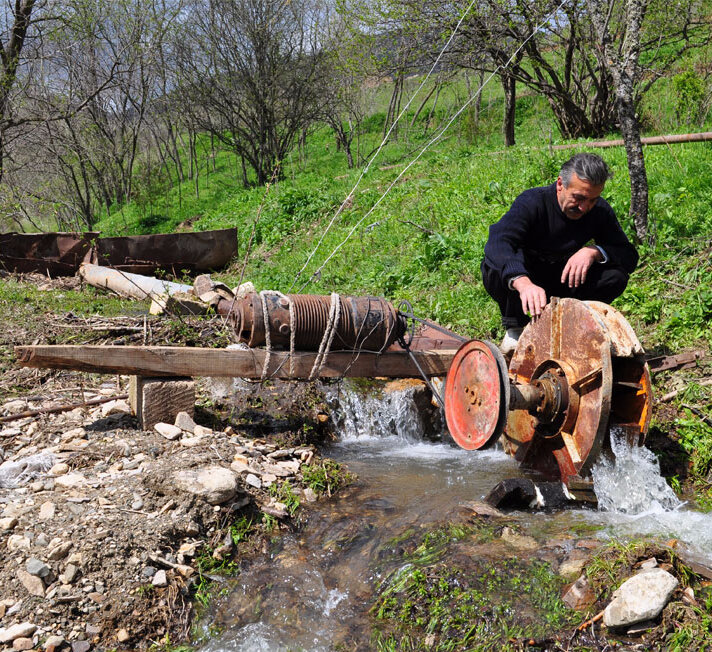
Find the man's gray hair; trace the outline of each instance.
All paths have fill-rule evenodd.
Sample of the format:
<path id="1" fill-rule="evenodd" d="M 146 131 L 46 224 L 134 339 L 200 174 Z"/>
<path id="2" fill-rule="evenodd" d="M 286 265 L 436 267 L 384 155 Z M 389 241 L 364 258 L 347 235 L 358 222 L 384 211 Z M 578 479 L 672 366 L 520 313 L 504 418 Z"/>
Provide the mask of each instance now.
<path id="1" fill-rule="evenodd" d="M 560 172 L 560 176 L 565 187 L 568 187 L 573 173 L 580 179 L 586 181 L 595 186 L 603 185 L 612 175 L 605 161 L 599 155 L 588 153 L 579 153 L 572 157 L 562 165 Z"/>

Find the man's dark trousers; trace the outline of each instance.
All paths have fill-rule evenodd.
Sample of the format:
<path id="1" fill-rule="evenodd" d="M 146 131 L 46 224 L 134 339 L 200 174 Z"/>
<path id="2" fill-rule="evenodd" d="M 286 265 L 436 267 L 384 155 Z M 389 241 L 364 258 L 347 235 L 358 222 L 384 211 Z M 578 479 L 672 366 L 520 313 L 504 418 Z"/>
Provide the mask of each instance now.
<path id="1" fill-rule="evenodd" d="M 569 297 L 584 300 L 595 300 L 609 303 L 622 294 L 627 285 L 629 276 L 623 268 L 609 264 L 603 265 L 594 263 L 588 271 L 585 283 L 576 288 L 569 288 L 567 284 L 561 284 L 561 277 L 565 263 L 528 263 L 528 275 L 531 281 L 545 290 L 548 300 L 553 296 L 562 298 Z M 487 265 L 483 259 L 481 266 L 481 270 L 484 287 L 493 299 L 498 303 L 502 316 L 502 322 L 505 329 L 525 326 L 531 319 L 523 313 L 519 292 L 515 290 L 509 290 L 498 272 Z"/>

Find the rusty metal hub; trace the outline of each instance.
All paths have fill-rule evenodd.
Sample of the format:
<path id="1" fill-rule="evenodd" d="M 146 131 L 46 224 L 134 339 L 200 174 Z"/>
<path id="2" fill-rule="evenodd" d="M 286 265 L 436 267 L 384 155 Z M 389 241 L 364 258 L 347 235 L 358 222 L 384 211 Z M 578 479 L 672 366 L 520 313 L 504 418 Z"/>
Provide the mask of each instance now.
<path id="1" fill-rule="evenodd" d="M 622 431 L 631 443 L 642 444 L 648 429 L 652 399 L 649 373 L 640 344 L 623 316 L 608 305 L 598 302 L 554 298 L 539 319 L 529 324 L 522 334 L 509 366 L 508 374 L 490 361 L 465 366 L 464 361 L 473 355 L 485 356 L 494 347 L 491 343 L 472 341 L 462 346 L 447 376 L 445 401 L 447 423 L 456 442 L 466 448 L 481 448 L 494 442 L 500 434 L 505 450 L 516 457 L 522 466 L 565 481 L 587 474 L 603 447 L 609 445 L 608 435 L 612 427 Z M 472 387 L 485 388 L 486 402 L 473 404 L 467 396 Z M 506 414 L 506 425 L 494 417 L 503 407 Z M 499 378 L 486 377 L 497 373 Z"/>

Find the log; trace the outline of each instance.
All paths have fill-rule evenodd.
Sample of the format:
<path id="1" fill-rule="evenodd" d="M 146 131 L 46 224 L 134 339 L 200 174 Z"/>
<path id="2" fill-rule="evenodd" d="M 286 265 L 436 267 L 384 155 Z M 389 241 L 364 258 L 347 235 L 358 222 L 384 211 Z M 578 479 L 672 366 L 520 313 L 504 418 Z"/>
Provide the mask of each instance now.
<path id="1" fill-rule="evenodd" d="M 192 293 L 192 286 L 163 280 L 117 270 L 88 263 L 83 263 L 79 269 L 79 275 L 90 285 L 104 289 L 108 289 L 123 297 L 132 298 L 140 300 L 174 294 L 178 292 Z"/>
<path id="2" fill-rule="evenodd" d="M 700 133 L 676 134 L 641 138 L 642 145 L 651 145 L 672 144 L 698 142 L 703 142 L 712 140 L 712 132 L 698 132 Z M 565 144 L 552 146 L 552 150 L 562 150 L 582 148 L 605 148 L 623 146 L 625 142 L 621 139 L 615 139 L 613 140 L 597 141 Z"/>
<path id="3" fill-rule="evenodd" d="M 19 364 L 28 367 L 76 370 L 95 373 L 105 373 L 147 376 L 190 376 L 233 377 L 261 379 L 268 351 L 261 349 L 238 350 L 228 349 L 155 346 L 45 345 L 15 346 L 15 354 Z M 396 378 L 421 377 L 418 370 L 405 351 L 378 353 L 332 351 L 328 356 L 319 375 L 326 378 L 343 377 L 385 377 Z M 296 352 L 293 359 L 294 374 L 290 375 L 289 351 L 271 351 L 267 378 L 294 379 L 308 379 L 318 353 L 312 352 Z M 449 368 L 456 349 L 432 351 L 412 351 L 427 376 L 444 376 Z"/>

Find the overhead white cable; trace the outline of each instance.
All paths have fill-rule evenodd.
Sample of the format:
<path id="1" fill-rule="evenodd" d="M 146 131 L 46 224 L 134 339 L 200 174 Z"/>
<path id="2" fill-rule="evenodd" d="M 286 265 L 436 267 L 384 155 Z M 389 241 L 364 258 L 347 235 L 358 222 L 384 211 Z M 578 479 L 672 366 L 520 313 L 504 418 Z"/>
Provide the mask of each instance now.
<path id="1" fill-rule="evenodd" d="M 477 0 L 472 0 L 470 4 L 460 18 L 447 41 L 441 50 L 431 68 L 423 80 L 400 113 L 390 126 L 377 149 L 361 172 L 355 184 L 337 210 L 322 234 L 317 244 L 296 276 L 288 291 L 292 289 L 320 247 L 325 237 L 337 219 L 341 214 L 350 201 L 373 162 L 378 156 L 388 140 L 391 133 L 431 75 L 436 67 L 458 31 L 463 21 Z"/>
<path id="2" fill-rule="evenodd" d="M 565 5 L 568 0 L 562 0 L 558 7 L 545 18 L 519 46 L 504 64 L 498 65 L 492 73 L 483 82 L 476 93 L 471 96 L 438 133 L 427 143 L 423 147 L 413 160 L 406 165 L 369 210 L 351 229 L 344 240 L 336 246 L 332 252 L 302 286 L 298 292 L 303 290 L 309 282 L 321 272 L 326 265 L 343 246 L 368 216 L 377 208 L 393 187 L 401 178 L 422 156 L 432 145 L 440 140 L 445 132 L 463 111 L 475 100 L 477 96 L 495 75 L 510 64 L 527 43 L 550 19 L 554 15 Z"/>

